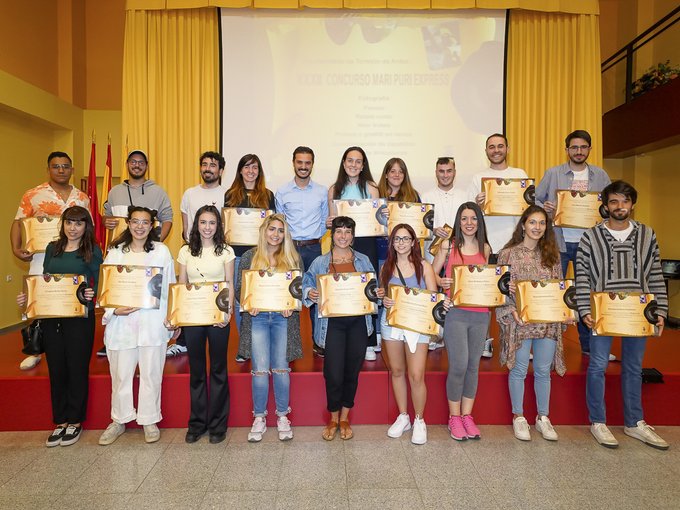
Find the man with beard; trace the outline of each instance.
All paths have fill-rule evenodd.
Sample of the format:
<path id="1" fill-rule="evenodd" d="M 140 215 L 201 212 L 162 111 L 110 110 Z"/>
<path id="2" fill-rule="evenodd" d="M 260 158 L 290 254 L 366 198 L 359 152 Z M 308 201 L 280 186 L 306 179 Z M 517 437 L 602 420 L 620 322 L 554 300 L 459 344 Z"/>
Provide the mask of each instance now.
<path id="1" fill-rule="evenodd" d="M 199 159 L 200 169 L 200 176 L 203 182 L 186 190 L 181 201 L 180 208 L 182 216 L 183 234 L 184 241 L 188 241 L 196 212 L 200 207 L 207 205 L 212 205 L 220 209 L 224 201 L 224 195 L 228 187 L 221 185 L 221 177 L 225 167 L 225 160 L 219 153 L 209 151 L 202 154 Z"/>
<path id="2" fill-rule="evenodd" d="M 594 327 L 590 300 L 591 292 L 634 292 L 653 293 L 658 307 L 656 325 L 661 336 L 668 309 L 667 293 L 661 269 L 659 249 L 654 231 L 649 227 L 630 219 L 637 197 L 637 191 L 628 183 L 618 180 L 602 189 L 602 201 L 609 214 L 609 219 L 585 231 L 578 246 L 576 256 L 576 300 L 579 313 L 588 327 Z M 647 339 L 643 337 L 627 337 L 622 340 L 621 377 L 624 417 L 624 433 L 658 449 L 668 449 L 669 445 L 644 421 L 641 396 L 642 365 Z M 611 336 L 593 336 L 590 341 L 590 360 L 587 371 L 586 388 L 586 397 L 592 434 L 601 445 L 615 449 L 619 443 L 606 426 L 605 393 L 605 376 L 612 340 Z"/>
<path id="3" fill-rule="evenodd" d="M 314 163 L 314 153 L 312 149 L 301 145 L 294 150 L 292 160 L 295 176 L 293 180 L 280 187 L 275 194 L 276 208 L 277 212 L 283 213 L 289 226 L 290 232 L 306 270 L 315 258 L 321 255 L 321 239 L 326 231 L 326 219 L 329 213 L 328 208 L 328 188 L 311 180 L 311 175 Z M 324 356 L 324 349 L 314 343 L 314 352 L 320 356 Z M 314 305 L 310 310 L 310 319 L 317 312 Z M 314 320 L 311 320 L 313 338 Z"/>
<path id="4" fill-rule="evenodd" d="M 557 204 L 556 195 L 558 190 L 590 191 L 601 191 L 611 182 L 609 177 L 603 169 L 587 163 L 591 148 L 591 135 L 585 130 L 576 130 L 568 135 L 565 140 L 565 151 L 568 157 L 568 161 L 561 165 L 548 169 L 536 188 L 536 204 L 542 206 L 551 217 L 554 213 Z M 585 229 L 555 227 L 555 234 L 559 249 L 563 273 L 566 277 L 569 262 L 575 265 L 576 251 Z M 588 356 L 590 350 L 590 344 L 591 332 L 580 320 L 577 325 L 582 352 Z M 615 356 L 611 355 L 610 360 L 616 360 Z"/>

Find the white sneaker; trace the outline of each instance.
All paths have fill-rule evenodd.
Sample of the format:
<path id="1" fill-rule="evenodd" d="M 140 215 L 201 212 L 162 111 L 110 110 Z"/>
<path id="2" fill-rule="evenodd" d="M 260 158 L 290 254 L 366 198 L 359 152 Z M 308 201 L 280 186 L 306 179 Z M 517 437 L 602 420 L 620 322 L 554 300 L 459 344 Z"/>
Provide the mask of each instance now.
<path id="1" fill-rule="evenodd" d="M 530 429 L 529 425 L 525 417 L 521 416 L 513 418 L 513 429 L 515 437 L 520 440 L 525 441 L 531 441 Z"/>
<path id="2" fill-rule="evenodd" d="M 125 432 L 126 428 L 124 424 L 120 424 L 116 422 L 111 422 L 107 428 L 101 435 L 98 441 L 99 445 L 109 445 L 113 443 L 117 438 Z"/>
<path id="3" fill-rule="evenodd" d="M 375 361 L 377 360 L 377 356 L 374 347 L 373 347 L 368 346 L 366 350 L 365 356 L 365 360 L 368 361 Z"/>
<path id="4" fill-rule="evenodd" d="M 599 444 L 608 448 L 617 448 L 619 444 L 618 442 L 606 425 L 607 424 L 601 423 L 592 423 L 590 430 L 592 434 L 595 438 Z"/>
<path id="5" fill-rule="evenodd" d="M 265 417 L 261 417 L 257 416 L 259 417 L 255 417 L 253 424 L 250 431 L 248 435 L 248 442 L 260 442 L 264 433 L 265 433 L 267 429 L 266 425 L 266 421 Z"/>
<path id="6" fill-rule="evenodd" d="M 558 436 L 551 423 L 548 417 L 546 416 L 541 417 L 537 415 L 535 425 L 537 431 L 542 434 L 543 438 L 550 441 L 558 441 Z"/>
<path id="7" fill-rule="evenodd" d="M 658 435 L 653 427 L 648 425 L 644 420 L 640 420 L 635 427 L 624 427 L 624 433 L 629 436 L 637 439 L 648 445 L 658 449 L 665 450 L 669 449 L 669 444 Z"/>
<path id="8" fill-rule="evenodd" d="M 381 352 L 381 346 L 382 340 L 381 333 L 377 333 L 376 335 L 377 345 L 373 347 L 373 348 L 376 353 Z"/>
<path id="9" fill-rule="evenodd" d="M 291 427 L 291 423 L 287 416 L 279 416 L 277 420 L 277 427 L 279 440 L 285 441 L 293 439 L 293 432 Z"/>
<path id="10" fill-rule="evenodd" d="M 29 370 L 33 368 L 38 365 L 41 360 L 41 355 L 29 355 L 21 362 L 19 366 L 20 370 Z"/>
<path id="11" fill-rule="evenodd" d="M 427 429 L 424 420 L 419 416 L 417 414 L 414 420 L 413 427 L 411 442 L 414 444 L 419 445 L 425 444 L 427 441 Z"/>
<path id="12" fill-rule="evenodd" d="M 159 441 L 161 436 L 159 428 L 156 424 L 149 425 L 143 425 L 145 440 L 146 443 L 153 443 Z"/>
<path id="13" fill-rule="evenodd" d="M 613 361 L 618 361 L 616 356 L 615 355 L 610 353 L 608 359 L 610 362 Z"/>
<path id="14" fill-rule="evenodd" d="M 428 347 L 428 351 L 433 351 L 444 347 L 444 342 L 445 341 L 442 340 L 438 341 L 430 341 Z"/>
<path id="15" fill-rule="evenodd" d="M 392 438 L 397 438 L 401 437 L 404 432 L 411 429 L 411 424 L 409 415 L 406 413 L 401 413 L 387 431 L 387 435 Z"/>
<path id="16" fill-rule="evenodd" d="M 487 358 L 492 358 L 493 354 L 493 339 L 494 338 L 490 337 L 485 340 L 484 349 L 482 355 L 482 357 Z"/>
<path id="17" fill-rule="evenodd" d="M 169 346 L 166 352 L 166 357 L 173 357 L 178 356 L 182 354 L 187 353 L 187 348 L 184 346 L 179 345 L 175 343 Z"/>

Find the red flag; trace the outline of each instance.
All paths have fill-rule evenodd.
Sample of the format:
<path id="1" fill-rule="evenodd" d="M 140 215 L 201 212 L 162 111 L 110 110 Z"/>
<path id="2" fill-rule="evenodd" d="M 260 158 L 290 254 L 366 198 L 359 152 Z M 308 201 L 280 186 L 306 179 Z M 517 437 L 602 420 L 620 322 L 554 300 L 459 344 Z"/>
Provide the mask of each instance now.
<path id="1" fill-rule="evenodd" d="M 91 155 L 89 169 L 87 189 L 87 193 L 90 199 L 90 206 L 93 220 L 96 239 L 97 242 L 102 248 L 105 241 L 104 227 L 99 209 L 97 190 L 96 173 L 96 147 L 93 139 L 91 146 Z"/>

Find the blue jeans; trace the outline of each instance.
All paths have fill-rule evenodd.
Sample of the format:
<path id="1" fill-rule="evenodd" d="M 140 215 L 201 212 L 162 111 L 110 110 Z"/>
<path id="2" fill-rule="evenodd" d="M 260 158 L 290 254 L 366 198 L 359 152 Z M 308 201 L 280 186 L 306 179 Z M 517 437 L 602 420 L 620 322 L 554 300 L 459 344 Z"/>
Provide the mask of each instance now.
<path id="1" fill-rule="evenodd" d="M 575 268 L 576 258 L 576 254 L 579 243 L 566 243 L 566 252 L 560 252 L 560 256 L 562 268 L 563 277 L 566 278 L 566 275 L 569 261 L 572 261 Z M 586 353 L 590 352 L 590 346 L 591 332 L 589 328 L 584 324 L 582 320 L 578 320 L 577 327 L 582 352 Z"/>
<path id="2" fill-rule="evenodd" d="M 641 398 L 642 376 L 641 378 L 642 363 L 646 346 L 646 337 L 627 337 L 622 339 L 621 379 L 624 414 L 624 424 L 628 427 L 635 427 L 638 421 L 643 420 L 643 412 Z M 604 336 L 594 336 L 591 340 L 591 351 L 586 380 L 586 399 L 591 423 L 606 423 L 605 394 L 605 372 L 608 365 L 612 341 L 612 337 Z"/>
<path id="3" fill-rule="evenodd" d="M 289 411 L 290 370 L 286 355 L 287 351 L 287 320 L 280 313 L 272 312 L 261 312 L 256 316 L 252 317 L 252 345 L 251 349 L 252 377 L 252 396 L 255 416 L 266 416 L 266 412 L 269 390 L 269 374 L 273 375 L 275 401 L 277 416 L 286 415 Z"/>
<path id="4" fill-rule="evenodd" d="M 533 345 L 534 391 L 535 391 L 538 414 L 542 416 L 548 416 L 551 384 L 550 374 L 557 343 L 554 339 L 545 338 L 541 339 L 529 339 L 522 341 L 522 345 L 516 353 L 515 365 L 511 370 L 509 376 L 509 388 L 513 414 L 523 415 L 524 382 L 529 364 L 529 356 Z"/>
<path id="5" fill-rule="evenodd" d="M 315 258 L 321 255 L 321 244 L 319 243 L 302 246 L 297 249 L 303 263 L 305 272 L 310 267 Z M 309 309 L 309 312 L 311 324 L 312 339 L 314 339 L 315 319 L 317 311 L 316 305 L 312 305 Z"/>
<path id="6" fill-rule="evenodd" d="M 240 309 L 239 296 L 234 296 L 235 300 L 234 301 L 234 311 L 233 315 L 235 319 L 238 333 L 240 334 L 241 316 Z M 235 288 L 235 283 L 238 276 L 239 272 L 240 261 L 241 257 L 235 257 L 234 262 L 234 286 Z"/>

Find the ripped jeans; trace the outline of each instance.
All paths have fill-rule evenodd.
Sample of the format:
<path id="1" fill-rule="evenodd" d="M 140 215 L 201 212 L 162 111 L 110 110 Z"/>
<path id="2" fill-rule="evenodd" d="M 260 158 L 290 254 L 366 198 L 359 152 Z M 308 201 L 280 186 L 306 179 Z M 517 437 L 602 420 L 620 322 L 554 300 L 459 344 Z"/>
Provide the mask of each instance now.
<path id="1" fill-rule="evenodd" d="M 266 416 L 269 391 L 269 377 L 271 372 L 273 378 L 274 392 L 276 407 L 276 414 L 280 416 L 285 415 L 289 412 L 290 376 L 290 370 L 286 355 L 287 351 L 287 320 L 280 313 L 272 312 L 261 312 L 256 316 L 252 317 L 252 348 L 251 346 L 253 412 L 254 416 Z"/>

